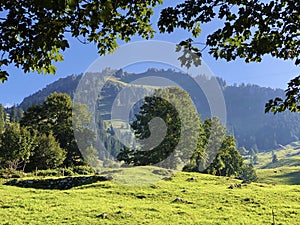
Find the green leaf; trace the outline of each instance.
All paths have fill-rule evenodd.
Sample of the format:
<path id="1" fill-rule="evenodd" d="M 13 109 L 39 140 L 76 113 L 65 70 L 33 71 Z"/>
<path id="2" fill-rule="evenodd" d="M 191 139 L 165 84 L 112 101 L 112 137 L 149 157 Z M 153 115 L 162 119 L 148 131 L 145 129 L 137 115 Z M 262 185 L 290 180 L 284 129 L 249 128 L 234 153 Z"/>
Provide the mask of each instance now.
<path id="1" fill-rule="evenodd" d="M 0 70 L 0 82 L 4 83 L 8 78 L 9 75 L 7 71 L 4 71 Z"/>

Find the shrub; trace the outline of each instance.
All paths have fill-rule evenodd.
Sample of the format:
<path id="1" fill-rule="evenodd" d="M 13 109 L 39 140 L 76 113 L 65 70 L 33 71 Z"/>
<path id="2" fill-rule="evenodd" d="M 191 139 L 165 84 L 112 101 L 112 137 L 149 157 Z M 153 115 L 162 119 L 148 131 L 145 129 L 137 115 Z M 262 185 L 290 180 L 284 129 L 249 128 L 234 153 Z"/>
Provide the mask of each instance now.
<path id="1" fill-rule="evenodd" d="M 182 171 L 187 172 L 198 172 L 198 169 L 196 165 L 192 163 L 190 163 L 186 164 L 183 168 Z"/>
<path id="2" fill-rule="evenodd" d="M 47 169 L 49 170 L 39 170 L 35 173 L 33 173 L 37 176 L 45 176 L 43 177 L 50 176 L 60 176 L 61 174 L 62 173 L 58 170 L 53 170 Z"/>
<path id="3" fill-rule="evenodd" d="M 1 169 L 0 172 L 0 178 L 6 178 L 4 179 L 15 178 L 21 178 L 27 175 L 22 171 L 20 171 L 10 168 L 6 168 L 8 169 Z"/>
<path id="4" fill-rule="evenodd" d="M 113 161 L 114 160 L 105 160 L 103 164 L 104 167 L 111 168 L 120 168 L 121 167 L 121 163 Z"/>
<path id="5" fill-rule="evenodd" d="M 73 167 L 73 171 L 74 173 L 82 175 L 93 174 L 95 173 L 95 171 L 92 167 L 88 166 L 75 166 L 77 167 Z"/>
<path id="6" fill-rule="evenodd" d="M 252 164 L 249 165 L 243 165 L 239 173 L 239 177 L 244 181 L 242 182 L 248 182 L 246 183 L 253 182 L 257 181 L 257 179 L 258 179 L 256 174 L 255 169 L 254 169 Z"/>
<path id="7" fill-rule="evenodd" d="M 61 175 L 68 176 L 74 176 L 74 173 L 72 169 L 68 168 L 62 168 L 59 170 Z"/>

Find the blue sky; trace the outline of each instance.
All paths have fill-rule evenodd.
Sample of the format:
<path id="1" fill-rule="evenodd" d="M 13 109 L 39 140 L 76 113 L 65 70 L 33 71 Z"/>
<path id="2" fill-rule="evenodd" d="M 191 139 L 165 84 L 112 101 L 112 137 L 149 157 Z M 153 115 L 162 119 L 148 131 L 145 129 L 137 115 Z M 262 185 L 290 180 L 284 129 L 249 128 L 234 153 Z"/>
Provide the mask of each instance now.
<path id="1" fill-rule="evenodd" d="M 5 106 L 22 103 L 23 98 L 43 88 L 47 85 L 60 78 L 70 75 L 84 72 L 92 62 L 98 58 L 97 49 L 93 44 L 84 45 L 75 39 L 69 39 L 71 48 L 64 52 L 64 62 L 55 64 L 58 68 L 56 75 L 44 75 L 33 73 L 25 74 L 19 69 L 13 67 L 9 67 L 9 71 L 10 75 L 7 81 L 3 84 L 0 83 L 0 103 Z M 257 84 L 261 86 L 285 89 L 289 80 L 299 74 L 300 70 L 296 67 L 292 61 L 285 61 L 276 59 L 266 56 L 261 63 L 251 63 L 247 64 L 242 60 L 237 60 L 233 62 L 227 62 L 224 60 L 216 60 L 208 54 L 206 49 L 203 53 L 203 59 L 215 75 L 224 78 L 228 84 L 241 83 L 246 83 Z M 177 30 L 171 34 L 156 34 L 154 40 L 159 40 L 172 42 L 176 43 L 189 37 L 186 31 Z M 206 34 L 213 31 L 218 28 L 220 21 L 215 21 L 214 23 L 202 26 L 202 34 L 199 39 L 203 42 Z M 158 18 L 159 12 L 163 6 L 161 6 L 156 9 L 153 21 L 154 25 Z M 143 39 L 135 36 L 132 41 L 138 41 Z"/>

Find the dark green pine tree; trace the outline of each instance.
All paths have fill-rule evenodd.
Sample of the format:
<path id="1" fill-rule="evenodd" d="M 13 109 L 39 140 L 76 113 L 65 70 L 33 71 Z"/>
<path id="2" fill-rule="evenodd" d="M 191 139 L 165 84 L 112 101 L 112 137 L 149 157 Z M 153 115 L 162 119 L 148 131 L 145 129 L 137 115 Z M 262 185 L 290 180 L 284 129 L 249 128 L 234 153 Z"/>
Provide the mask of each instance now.
<path id="1" fill-rule="evenodd" d="M 243 165 L 243 159 L 239 152 L 236 148 L 236 144 L 235 140 L 233 136 L 226 136 L 225 139 L 222 144 L 219 152 L 213 161 L 207 169 L 207 172 L 214 175 L 221 176 L 226 176 L 237 175 L 241 169 Z"/>
<path id="2" fill-rule="evenodd" d="M 278 158 L 276 154 L 273 152 L 272 153 L 272 163 L 274 163 L 278 162 Z"/>
<path id="3" fill-rule="evenodd" d="M 4 108 L 0 103 L 0 134 L 3 133 L 4 129 L 5 121 L 5 113 Z"/>

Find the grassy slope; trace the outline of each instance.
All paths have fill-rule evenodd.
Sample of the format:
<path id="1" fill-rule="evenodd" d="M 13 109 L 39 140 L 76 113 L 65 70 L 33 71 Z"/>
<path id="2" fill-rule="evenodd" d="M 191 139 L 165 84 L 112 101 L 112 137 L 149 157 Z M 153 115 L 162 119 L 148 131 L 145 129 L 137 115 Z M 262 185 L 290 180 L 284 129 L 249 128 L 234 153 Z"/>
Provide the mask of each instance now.
<path id="1" fill-rule="evenodd" d="M 229 185 L 240 181 L 226 178 L 200 174 L 179 172 L 169 181 L 160 181 L 156 183 L 135 186 L 117 183 L 110 181 L 100 182 L 63 191 L 55 190 L 45 190 L 29 188 L 22 188 L 0 185 L 0 224 L 131 224 L 231 224 L 272 224 L 272 208 L 275 213 L 276 224 L 300 224 L 300 186 L 292 185 L 273 185 L 252 183 L 241 188 L 228 189 Z M 132 178 L 132 174 L 128 174 L 121 170 L 113 174 L 119 179 Z M 142 168 L 142 172 L 135 168 L 134 173 L 144 174 L 143 179 L 149 181 L 145 173 L 146 168 Z M 172 202 L 177 196 L 188 202 L 176 203 Z M 186 181 L 191 177 L 196 177 L 197 181 Z M 106 219 L 98 216 L 103 213 L 107 213 Z M 150 172 L 154 168 L 149 168 Z"/>
<path id="2" fill-rule="evenodd" d="M 276 154 L 279 161 L 275 164 L 271 163 L 272 159 L 272 152 L 263 152 L 258 154 L 258 165 L 255 166 L 258 168 L 263 168 L 261 169 L 270 168 L 277 168 L 283 166 L 300 166 L 300 142 L 294 142 L 287 145 L 280 149 L 274 150 L 275 155 Z"/>
<path id="3" fill-rule="evenodd" d="M 257 170 L 258 180 L 258 182 L 261 182 L 269 184 L 277 184 L 296 185 L 300 185 L 300 169 L 299 165 L 294 167 L 284 167 L 269 169 L 261 169 Z"/>
<path id="4" fill-rule="evenodd" d="M 296 185 L 294 184 L 300 185 L 300 142 L 295 142 L 274 151 L 278 158 L 278 163 L 272 163 L 272 152 L 266 152 L 258 154 L 258 164 L 256 165 L 258 178 L 260 179 L 257 181 L 269 184 L 279 184 Z"/>

